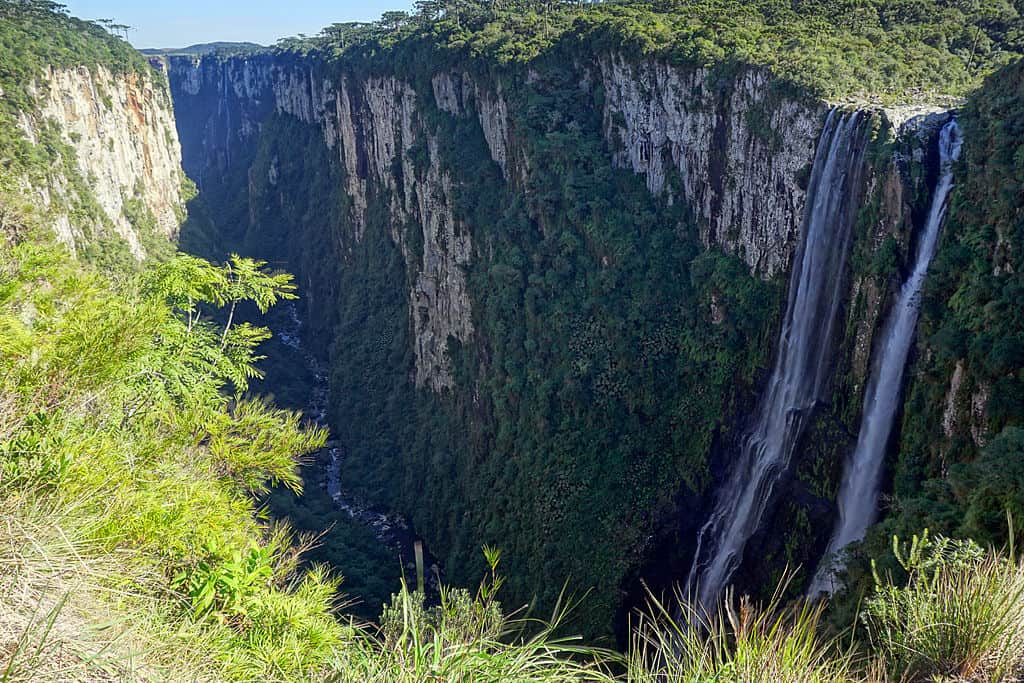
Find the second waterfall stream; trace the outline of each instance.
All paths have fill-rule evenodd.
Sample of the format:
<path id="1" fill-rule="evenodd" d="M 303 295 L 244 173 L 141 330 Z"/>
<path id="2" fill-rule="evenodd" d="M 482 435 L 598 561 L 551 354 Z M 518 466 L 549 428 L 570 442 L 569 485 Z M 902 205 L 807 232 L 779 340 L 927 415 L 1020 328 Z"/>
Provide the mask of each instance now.
<path id="1" fill-rule="evenodd" d="M 939 134 L 940 175 L 933 193 L 929 214 L 917 247 L 912 271 L 904 283 L 883 329 L 883 336 L 866 390 L 856 448 L 847 462 L 838 499 L 839 521 L 808 592 L 811 597 L 832 592 L 836 587 L 836 577 L 843 565 L 837 555 L 851 543 L 861 540 L 875 517 L 881 471 L 886 448 L 898 409 L 902 379 L 919 314 L 920 295 L 930 263 L 936 250 L 940 229 L 947 211 L 948 199 L 953 186 L 953 167 L 960 154 L 962 139 L 955 118 L 944 126 Z"/>
<path id="2" fill-rule="evenodd" d="M 816 403 L 823 399 L 831 368 L 830 350 L 842 298 L 841 288 L 852 237 L 852 227 L 859 203 L 864 166 L 865 136 L 865 115 L 833 109 L 829 114 L 820 137 L 810 179 L 800 245 L 794 257 L 785 314 L 778 341 L 774 367 L 728 478 L 719 490 L 714 509 L 700 533 L 687 585 L 701 606 L 710 610 L 741 560 L 747 542 L 758 529 L 778 478 L 784 473 Z"/>

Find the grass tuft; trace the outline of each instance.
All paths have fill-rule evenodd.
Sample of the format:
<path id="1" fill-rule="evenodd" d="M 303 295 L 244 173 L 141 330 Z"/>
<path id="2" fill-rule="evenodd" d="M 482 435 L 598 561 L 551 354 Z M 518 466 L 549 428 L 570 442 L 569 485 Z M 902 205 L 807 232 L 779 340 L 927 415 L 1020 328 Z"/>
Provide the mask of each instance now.
<path id="1" fill-rule="evenodd" d="M 908 549 L 902 549 L 894 538 L 894 551 L 909 576 L 906 585 L 902 586 L 875 574 L 876 594 L 867 602 L 865 617 L 875 647 L 888 676 L 895 680 L 1020 681 L 1024 676 L 1024 563 L 981 548 L 972 542 L 939 538 L 933 541 L 926 532 L 919 538 L 915 536 Z"/>
<path id="2" fill-rule="evenodd" d="M 800 602 L 784 608 L 780 599 L 785 583 L 766 606 L 756 606 L 747 596 L 734 601 L 732 592 L 728 590 L 717 612 L 711 613 L 679 596 L 680 611 L 673 612 L 653 595 L 649 596 L 649 610 L 641 614 L 633 632 L 628 661 L 628 682 L 633 683 L 702 683 L 706 681 L 726 683 L 848 683 L 858 679 L 854 672 L 854 660 L 849 650 L 842 650 L 837 639 L 824 639 L 817 634 L 823 606 Z"/>

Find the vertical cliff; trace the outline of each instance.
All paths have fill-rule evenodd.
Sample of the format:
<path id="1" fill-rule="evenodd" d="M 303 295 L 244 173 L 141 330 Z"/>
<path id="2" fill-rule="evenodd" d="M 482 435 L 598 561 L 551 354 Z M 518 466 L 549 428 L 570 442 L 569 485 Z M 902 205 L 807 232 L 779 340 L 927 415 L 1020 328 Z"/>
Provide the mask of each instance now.
<path id="1" fill-rule="evenodd" d="M 115 73 L 105 66 L 49 67 L 27 89 L 34 106 L 20 112 L 19 127 L 30 145 L 47 146 L 57 157 L 44 173 L 24 178 L 24 184 L 48 210 L 59 239 L 75 249 L 109 239 L 122 240 L 132 258 L 143 259 L 149 248 L 163 248 L 175 237 L 184 213 L 183 180 L 180 148 L 168 86 L 161 73 L 142 70 Z"/>
<path id="2" fill-rule="evenodd" d="M 408 81 L 393 77 L 326 77 L 318 66 L 273 61 L 265 54 L 242 59 L 175 57 L 167 62 L 185 141 L 185 167 L 201 188 L 237 160 L 243 165 L 259 136 L 260 122 L 279 113 L 319 127 L 325 144 L 339 158 L 351 225 L 347 239 L 358 242 L 364 233 L 370 194 L 387 193 L 393 240 L 400 246 L 413 280 L 408 294 L 415 339 L 417 384 L 450 389 L 453 380 L 444 348 L 449 337 L 465 343 L 472 334 L 471 306 L 463 273 L 472 255 L 471 234 L 452 212 L 451 172 L 443 170 L 434 134 L 424 123 L 423 109 L 474 121 L 506 183 L 525 191 L 530 180 L 528 149 L 514 138 L 514 125 L 501 80 L 480 82 L 467 70 L 445 70 L 430 75 L 431 90 L 418 93 Z M 802 215 L 804 188 L 824 105 L 780 96 L 766 73 L 748 69 L 723 91 L 700 69 L 674 69 L 659 63 L 632 72 L 617 54 L 583 68 L 580 88 L 590 94 L 600 89 L 604 136 L 612 150 L 612 165 L 644 173 L 651 193 L 685 205 L 699 222 L 702 242 L 738 255 L 762 277 L 773 277 L 787 268 Z M 423 233 L 409 240 L 397 227 L 415 223 Z"/>
<path id="3" fill-rule="evenodd" d="M 701 220 L 701 241 L 707 246 L 717 245 L 739 256 L 754 269 L 770 277 L 786 270 L 791 258 L 803 212 L 807 177 L 825 108 L 823 103 L 784 96 L 767 72 L 754 69 L 742 71 L 725 91 L 716 85 L 707 69 L 681 70 L 658 62 L 635 64 L 616 53 L 599 61 L 604 96 L 603 116 L 607 135 L 613 142 L 615 164 L 642 173 L 651 192 L 688 205 Z M 676 171 L 678 183 L 668 184 L 669 170 Z"/>
<path id="4" fill-rule="evenodd" d="M 235 158 L 244 159 L 256 145 L 262 115 L 286 115 L 317 128 L 342 169 L 343 188 L 349 208 L 345 230 L 335 236 L 356 245 L 363 240 L 371 198 L 385 196 L 391 238 L 400 249 L 411 279 L 406 295 L 413 329 L 416 386 L 428 386 L 436 391 L 453 386 L 447 348 L 449 336 L 464 343 L 474 332 L 465 275 L 472 248 L 470 232 L 453 213 L 452 174 L 441 165 L 437 141 L 424 125 L 417 95 L 409 84 L 393 77 L 360 79 L 344 77 L 335 82 L 301 66 L 278 66 L 265 59 L 222 61 L 174 57 L 169 64 L 184 129 L 190 133 L 186 149 L 186 168 L 193 170 L 201 189 L 212 169 L 231 169 Z M 272 165 L 265 180 L 276 185 Z M 415 226 L 411 236 L 403 226 Z"/>

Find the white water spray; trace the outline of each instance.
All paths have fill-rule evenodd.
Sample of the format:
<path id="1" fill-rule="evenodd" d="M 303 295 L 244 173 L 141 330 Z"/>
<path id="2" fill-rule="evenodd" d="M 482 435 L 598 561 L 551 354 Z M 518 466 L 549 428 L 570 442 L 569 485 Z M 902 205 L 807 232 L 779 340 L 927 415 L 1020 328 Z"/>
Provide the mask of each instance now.
<path id="1" fill-rule="evenodd" d="M 939 139 L 940 175 L 934 191 L 929 215 L 917 248 L 913 270 L 903 285 L 884 328 L 883 342 L 866 391 L 857 444 L 854 452 L 847 462 L 838 500 L 839 520 L 832 538 L 808 592 L 811 597 L 834 591 L 842 563 L 837 561 L 836 555 L 851 543 L 861 540 L 876 514 L 878 490 L 885 450 L 899 405 L 901 382 L 919 313 L 920 293 L 931 261 L 934 255 L 941 226 L 947 210 L 949 194 L 953 186 L 953 165 L 959 156 L 962 141 L 955 119 L 942 128 Z"/>
<path id="2" fill-rule="evenodd" d="M 815 403 L 823 399 L 831 364 L 830 351 L 842 296 L 840 292 L 861 185 L 865 139 L 862 114 L 831 110 L 819 140 L 808 190 L 801 245 L 795 254 L 784 321 L 781 330 L 772 374 L 730 475 L 720 489 L 713 512 L 700 533 L 687 587 L 705 609 L 710 609 L 738 565 L 748 540 L 757 531 L 777 480 L 787 470 L 793 452 Z"/>

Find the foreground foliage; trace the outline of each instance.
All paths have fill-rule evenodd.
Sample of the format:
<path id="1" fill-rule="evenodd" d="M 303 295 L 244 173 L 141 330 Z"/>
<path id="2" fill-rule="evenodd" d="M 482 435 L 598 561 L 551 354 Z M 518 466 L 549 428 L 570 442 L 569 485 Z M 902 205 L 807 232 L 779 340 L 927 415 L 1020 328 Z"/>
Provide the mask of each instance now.
<path id="1" fill-rule="evenodd" d="M 139 572 L 148 577 L 143 592 L 162 601 L 220 645 L 225 671 L 271 677 L 274 671 L 301 672 L 323 656 L 345 633 L 331 615 L 337 581 L 321 569 L 298 570 L 297 553 L 286 530 L 261 519 L 252 496 L 273 482 L 297 487 L 296 458 L 323 445 L 323 431 L 303 426 L 298 415 L 243 395 L 249 380 L 257 376 L 255 348 L 268 332 L 247 324 L 214 324 L 200 307 L 253 299 L 266 306 L 292 293 L 288 276 L 264 274 L 254 262 L 238 258 L 221 268 L 184 256 L 117 284 L 75 262 L 63 250 L 32 239 L 13 240 L 0 251 L 0 459 L 0 495 L 11 522 L 35 527 L 38 509 L 59 522 L 48 533 L 116 559 L 122 552 L 127 563 L 96 579 L 104 591 L 137 590 Z M 27 534 L 24 545 L 35 545 L 35 534 Z"/>
<path id="2" fill-rule="evenodd" d="M 1024 563 L 985 552 L 973 542 L 954 541 L 941 537 L 933 542 L 926 533 L 920 538 L 915 536 L 908 549 L 902 550 L 894 539 L 894 553 L 909 576 L 906 585 L 895 584 L 876 575 L 876 592 L 868 602 L 865 617 L 879 656 L 890 676 L 896 680 L 929 680 L 1002 681 L 1019 680 L 1024 674 Z"/>
<path id="3" fill-rule="evenodd" d="M 100 275 L 41 237 L 8 196 L 0 206 L 0 509 L 3 517 L 0 622 L 3 680 L 189 679 L 204 680 L 607 681 L 623 666 L 625 681 L 853 680 L 861 676 L 858 661 L 835 642 L 817 637 L 817 608 L 726 604 L 702 629 L 692 629 L 658 606 L 642 619 L 626 661 L 560 636 L 564 613 L 542 622 L 506 618 L 493 596 L 493 575 L 476 596 L 451 588 L 434 609 L 404 587 L 386 609 L 380 628 L 358 626 L 337 610 L 339 579 L 322 567 L 306 567 L 299 559 L 308 542 L 267 519 L 256 503 L 272 484 L 297 489 L 296 457 L 322 445 L 324 434 L 302 426 L 301 417 L 247 393 L 267 331 L 235 319 L 236 306 L 247 301 L 262 309 L 292 296 L 289 279 L 238 257 L 221 266 L 181 255 L 140 275 Z M 576 105 L 572 74 L 558 74 L 533 93 L 535 110 L 564 113 L 572 127 L 538 117 L 524 124 L 545 167 L 546 208 L 545 258 L 529 267 L 517 246 L 496 238 L 493 280 L 503 284 L 481 308 L 513 342 L 493 349 L 504 373 L 495 380 L 497 424 L 520 420 L 525 433 L 554 429 L 537 408 L 557 399 L 551 385 L 519 404 L 520 386 L 531 375 L 547 377 L 536 353 L 565 343 L 580 362 L 565 373 L 574 379 L 569 405 L 591 385 L 604 403 L 597 411 L 562 415 L 556 454 L 533 443 L 531 466 L 571 463 L 622 424 L 601 412 L 620 401 L 638 414 L 663 414 L 660 393 L 679 389 L 674 378 L 653 372 L 643 393 L 623 402 L 628 377 L 645 371 L 613 360 L 634 356 L 637 341 L 652 355 L 727 368 L 714 379 L 716 399 L 690 397 L 678 410 L 721 413 L 730 384 L 751 375 L 758 361 L 742 352 L 767 324 L 772 293 L 728 259 L 713 253 L 697 258 L 665 236 L 655 279 L 679 289 L 636 297 L 648 307 L 620 301 L 609 311 L 593 304 L 552 330 L 533 309 L 550 292 L 563 312 L 629 284 L 615 279 L 646 259 L 635 248 L 665 216 L 636 182 L 604 174 L 597 122 Z M 768 64 L 811 92 L 833 82 L 839 94 L 860 80 L 883 92 L 958 92 L 1012 49 L 1014 24 L 1010 5 L 991 4 L 991 17 L 970 3 L 926 4 L 920 17 L 909 3 L 839 3 L 832 38 L 823 3 L 757 4 L 757 17 L 734 4 L 692 3 L 677 5 L 610 5 L 585 16 L 575 7 L 448 8 L 431 29 L 400 16 L 360 34 L 365 53 L 434 40 L 453 55 L 480 54 L 522 64 L 556 41 L 588 40 L 691 63 L 760 63 L 778 51 L 784 17 L 798 40 L 823 41 L 826 51 L 795 50 L 794 66 Z M 915 550 L 902 568 L 910 577 L 906 588 L 881 574 L 866 616 L 875 650 L 860 655 L 895 679 L 926 680 L 939 676 L 1006 681 L 1020 675 L 1020 570 L 1010 561 L 959 546 L 953 561 L 936 566 Z M 1002 475 L 1022 442 L 1016 420 L 1014 344 L 977 345 L 971 359 L 992 364 L 1005 428 L 976 463 L 964 468 L 960 495 L 971 502 L 966 522 L 991 528 L 994 499 L 1020 500 Z M 1001 314 L 1014 290 L 987 286 L 952 299 L 967 329 L 985 339 L 975 306 L 956 303 L 977 296 L 996 322 L 1015 319 Z M 939 24 L 937 53 L 915 41 L 908 69 L 857 67 L 858 59 L 891 56 L 895 40 Z M 601 528 L 608 523 L 568 477 L 545 499 L 544 520 L 583 511 Z M 666 310 L 685 298 L 695 303 L 727 297 L 735 313 L 719 333 Z M 604 460 L 577 475 L 584 481 L 607 475 L 643 449 L 605 449 Z M 1001 229 L 1015 227 L 1012 175 L 996 174 Z M 566 540 L 546 528 L 541 541 L 554 557 L 541 568 L 548 579 L 566 573 L 557 561 Z M 383 314 L 399 311 L 373 343 L 404 342 L 404 300 Z M 584 282 L 597 255 L 614 256 L 622 269 L 599 282 Z M 684 475 L 637 459 L 629 481 L 651 481 L 650 468 L 677 476 L 703 477 L 699 462 Z M 314 43 L 315 49 L 347 50 L 353 35 L 339 30 Z M 508 509 L 517 509 L 523 494 L 481 477 L 483 492 L 501 491 Z M 345 304 L 364 311 L 378 302 L 362 294 L 378 283 L 368 280 Z M 850 42 L 855 48 L 848 74 L 827 56 Z M 583 225 L 596 254 L 585 252 L 565 221 Z M 477 133 L 472 159 L 496 180 Z M 478 539 L 462 529 L 456 537 L 464 559 Z M 53 146 L 41 166 L 69 162 L 65 150 Z M 606 578 L 622 572 L 594 556 L 595 575 Z M 12 8 L 50 11 L 40 2 L 4 4 L 4 21 Z M 660 325 L 666 320 L 690 332 L 674 342 Z M 708 436 L 678 429 L 680 449 Z M 1017 163 L 1013 146 L 998 147 L 1000 165 Z M 963 253 L 985 244 L 984 237 L 967 232 Z M 511 218 L 495 235 L 534 227 Z M 511 453 L 522 445 L 507 431 L 497 441 Z M 377 277 L 403 277 L 389 260 Z M 344 389 L 356 374 L 341 370 L 334 381 Z M 703 356 L 719 340 L 726 360 Z M 991 139 L 1014 138 L 1012 120 Z M 636 322 L 636 331 L 615 332 L 624 318 Z M 584 211 L 598 187 L 608 193 Z M 523 586 L 532 576 L 517 572 L 511 578 Z M 844 26 L 859 11 L 863 27 Z M 640 227 L 636 236 L 617 231 L 625 225 Z M 649 511 L 649 499 L 625 503 Z M 480 198 L 480 216 L 495 208 Z M 559 593 L 554 582 L 533 589 Z M 5 175 L 0 190 L 17 191 Z"/>
<path id="4" fill-rule="evenodd" d="M 303 541 L 264 519 L 254 503 L 269 481 L 297 487 L 294 458 L 323 444 L 323 432 L 303 425 L 298 416 L 241 393 L 258 374 L 256 348 L 266 331 L 245 323 L 213 322 L 207 308 L 252 299 L 264 307 L 292 295 L 289 278 L 237 257 L 221 267 L 184 255 L 116 283 L 84 266 L 25 227 L 4 233 L 0 257 L 0 504 L 3 552 L 0 572 L 0 634 L 5 680 L 474 681 L 854 681 L 868 665 L 902 680 L 929 680 L 937 674 L 972 680 L 1014 680 L 1024 665 L 1024 567 L 965 544 L 915 542 L 903 563 L 911 578 L 904 588 L 881 577 L 866 614 L 874 650 L 858 656 L 817 633 L 821 607 L 726 602 L 712 619 L 685 608 L 680 619 L 656 602 L 638 622 L 625 657 L 564 637 L 568 610 L 560 607 L 550 621 L 508 617 L 497 602 L 499 553 L 487 549 L 488 573 L 475 596 L 461 589 L 443 589 L 439 606 L 426 606 L 423 595 L 403 587 L 383 612 L 380 627 L 360 626 L 337 611 L 339 579 L 320 567 L 300 568 Z"/>
<path id="5" fill-rule="evenodd" d="M 654 683 L 658 681 L 744 683 L 754 681 L 786 683 L 845 683 L 854 680 L 855 670 L 852 654 L 842 649 L 838 639 L 820 638 L 817 631 L 824 605 L 797 604 L 785 610 L 779 598 L 780 590 L 766 608 L 755 607 L 746 596 L 736 604 L 731 593 L 727 594 L 716 614 L 708 614 L 680 598 L 681 608 L 669 607 L 652 598 L 650 611 L 641 615 L 633 633 L 628 662 L 629 680 L 638 683 Z"/>

